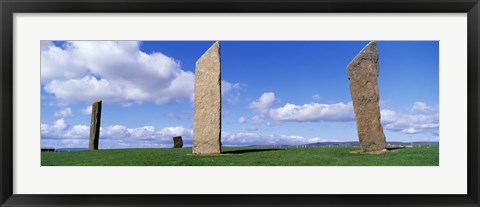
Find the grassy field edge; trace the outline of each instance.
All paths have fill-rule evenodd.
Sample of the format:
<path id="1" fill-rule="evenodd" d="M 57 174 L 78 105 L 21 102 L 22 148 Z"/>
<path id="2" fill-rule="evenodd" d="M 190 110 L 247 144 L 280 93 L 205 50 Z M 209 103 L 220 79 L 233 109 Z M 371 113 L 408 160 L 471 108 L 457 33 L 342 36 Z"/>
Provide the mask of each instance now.
<path id="1" fill-rule="evenodd" d="M 426 146 L 407 148 L 391 149 L 389 153 L 377 155 L 363 154 L 350 154 L 351 151 L 359 150 L 359 147 L 334 147 L 288 148 L 256 148 L 234 147 L 223 147 L 222 151 L 226 156 L 195 156 L 191 155 L 191 148 L 174 149 L 168 148 L 122 149 L 106 149 L 91 151 L 57 152 L 41 152 L 41 162 L 42 166 L 439 166 L 439 148 L 436 144 L 435 146 Z"/>

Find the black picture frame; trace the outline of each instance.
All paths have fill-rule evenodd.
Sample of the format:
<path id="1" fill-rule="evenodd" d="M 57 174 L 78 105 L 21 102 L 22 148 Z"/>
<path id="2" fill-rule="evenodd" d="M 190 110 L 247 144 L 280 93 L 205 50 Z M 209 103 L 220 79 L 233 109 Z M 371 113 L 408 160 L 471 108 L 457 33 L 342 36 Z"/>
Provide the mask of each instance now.
<path id="1" fill-rule="evenodd" d="M 63 0 L 0 0 L 1 20 L 0 46 L 1 80 L 1 86 L 0 95 L 2 120 L 0 138 L 0 206 L 187 206 L 325 206 L 476 206 L 480 206 L 479 195 L 479 136 L 478 119 L 479 115 L 478 104 L 479 82 L 479 31 L 480 7 L 479 0 L 320 0 L 174 0 L 87 0 L 83 1 L 75 0 L 71 1 Z M 468 178 L 467 194 L 463 195 L 281 195 L 33 195 L 13 194 L 13 109 L 15 105 L 13 101 L 13 26 L 13 14 L 18 13 L 118 13 L 116 12 L 147 13 L 155 13 L 159 12 L 172 13 L 202 13 L 206 12 L 221 13 L 229 12 L 236 13 L 255 13 L 259 12 L 272 13 L 321 13 L 325 12 L 330 13 L 467 13 L 468 39 L 468 170 Z"/>

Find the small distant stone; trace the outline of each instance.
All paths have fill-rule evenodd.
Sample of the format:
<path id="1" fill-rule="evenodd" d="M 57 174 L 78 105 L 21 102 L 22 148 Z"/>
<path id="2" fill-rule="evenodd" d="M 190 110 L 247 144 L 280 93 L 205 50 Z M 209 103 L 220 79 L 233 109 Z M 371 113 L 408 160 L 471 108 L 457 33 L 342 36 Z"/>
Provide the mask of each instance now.
<path id="1" fill-rule="evenodd" d="M 173 137 L 173 139 L 174 144 L 173 148 L 181 148 L 183 147 L 183 143 L 182 136 L 177 136 Z"/>
<path id="2" fill-rule="evenodd" d="M 46 148 L 41 148 L 41 152 L 53 152 L 56 150 L 53 148 L 48 147 Z"/>

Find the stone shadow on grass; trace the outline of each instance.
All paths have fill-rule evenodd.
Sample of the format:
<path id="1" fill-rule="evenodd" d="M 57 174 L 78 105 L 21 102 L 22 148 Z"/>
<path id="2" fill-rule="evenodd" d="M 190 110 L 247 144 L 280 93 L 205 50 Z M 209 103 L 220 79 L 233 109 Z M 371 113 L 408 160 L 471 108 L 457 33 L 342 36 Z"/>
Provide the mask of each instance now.
<path id="1" fill-rule="evenodd" d="M 388 147 L 382 150 L 377 151 L 373 151 L 363 152 L 360 150 L 358 150 L 350 151 L 351 154 L 373 154 L 377 155 L 379 154 L 394 153 L 398 151 L 398 150 L 402 150 L 410 147 L 404 147 L 400 146 L 398 147 Z"/>
<path id="2" fill-rule="evenodd" d="M 404 149 L 409 148 L 407 147 L 387 147 L 386 149 L 389 151 L 393 150 Z"/>
<path id="3" fill-rule="evenodd" d="M 240 154 L 254 152 L 272 151 L 282 150 L 286 150 L 285 149 L 273 148 L 267 148 L 263 149 L 245 149 L 235 150 L 223 151 L 222 154 Z"/>

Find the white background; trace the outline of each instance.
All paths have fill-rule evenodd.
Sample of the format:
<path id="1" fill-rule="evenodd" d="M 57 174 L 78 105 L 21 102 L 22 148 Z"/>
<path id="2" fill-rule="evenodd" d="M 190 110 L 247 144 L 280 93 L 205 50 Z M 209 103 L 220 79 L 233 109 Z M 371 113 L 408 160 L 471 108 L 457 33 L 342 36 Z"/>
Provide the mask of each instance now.
<path id="1" fill-rule="evenodd" d="M 14 14 L 14 194 L 182 194 L 199 193 L 230 194 L 234 193 L 273 194 L 442 194 L 466 194 L 467 180 L 467 21 L 466 14 Z M 440 166 L 434 167 L 40 167 L 40 40 L 440 40 Z"/>

